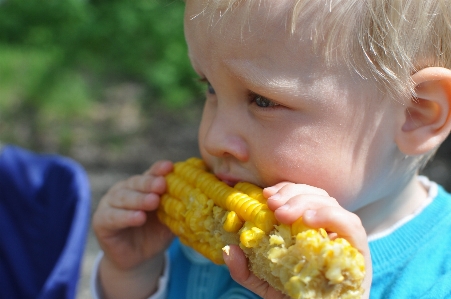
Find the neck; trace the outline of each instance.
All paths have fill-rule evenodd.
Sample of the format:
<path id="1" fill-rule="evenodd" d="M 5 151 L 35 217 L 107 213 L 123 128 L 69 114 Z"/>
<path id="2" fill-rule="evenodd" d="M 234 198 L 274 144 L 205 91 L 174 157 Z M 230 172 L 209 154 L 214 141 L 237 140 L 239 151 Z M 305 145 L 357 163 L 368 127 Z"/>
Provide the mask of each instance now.
<path id="1" fill-rule="evenodd" d="M 365 229 L 368 235 L 379 233 L 391 227 L 402 219 L 414 213 L 423 203 L 427 197 L 427 191 L 418 180 L 417 176 L 413 176 L 407 183 L 404 188 L 402 188 L 391 196 L 380 199 L 356 211 L 356 213 L 360 218 Z"/>

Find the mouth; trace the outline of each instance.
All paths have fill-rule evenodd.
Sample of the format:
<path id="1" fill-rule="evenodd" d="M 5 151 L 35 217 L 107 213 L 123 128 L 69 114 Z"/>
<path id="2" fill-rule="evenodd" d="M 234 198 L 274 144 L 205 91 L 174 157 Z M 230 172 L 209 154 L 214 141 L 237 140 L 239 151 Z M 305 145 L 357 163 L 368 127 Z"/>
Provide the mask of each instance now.
<path id="1" fill-rule="evenodd" d="M 229 175 L 225 174 L 217 173 L 219 174 L 215 174 L 218 179 L 230 186 L 233 187 L 239 182 L 243 180 L 241 180 L 237 179 Z"/>

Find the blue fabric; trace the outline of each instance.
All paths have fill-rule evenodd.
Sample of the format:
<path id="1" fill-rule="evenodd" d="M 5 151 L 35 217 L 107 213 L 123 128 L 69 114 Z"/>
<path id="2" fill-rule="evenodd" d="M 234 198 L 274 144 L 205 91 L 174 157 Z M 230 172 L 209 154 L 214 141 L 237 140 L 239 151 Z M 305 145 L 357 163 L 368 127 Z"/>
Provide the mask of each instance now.
<path id="1" fill-rule="evenodd" d="M 372 299 L 432 298 L 436 299 L 451 298 L 451 197 L 444 189 L 439 186 L 437 195 L 433 202 L 429 205 L 416 217 L 386 237 L 370 242 L 370 247 L 373 263 L 373 282 L 370 295 Z"/>
<path id="2" fill-rule="evenodd" d="M 39 155 L 15 146 L 5 146 L 0 153 L 0 298 L 66 299 L 75 298 L 79 276 L 81 259 L 84 251 L 90 216 L 90 191 L 88 177 L 82 167 L 71 159 L 55 155 Z"/>

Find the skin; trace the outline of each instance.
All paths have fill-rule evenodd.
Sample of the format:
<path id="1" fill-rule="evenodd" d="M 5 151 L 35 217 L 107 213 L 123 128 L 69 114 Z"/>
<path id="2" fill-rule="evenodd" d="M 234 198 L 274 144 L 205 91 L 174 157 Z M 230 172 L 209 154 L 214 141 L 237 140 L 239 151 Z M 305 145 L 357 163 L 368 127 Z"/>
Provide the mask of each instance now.
<path id="1" fill-rule="evenodd" d="M 339 62 L 332 67 L 327 67 L 322 58 L 314 53 L 309 38 L 299 38 L 307 34 L 300 30 L 294 39 L 279 17 L 287 13 L 287 1 L 278 1 L 269 9 L 250 8 L 252 17 L 243 25 L 241 12 L 226 14 L 219 23 L 201 14 L 203 1 L 187 0 L 186 5 L 185 32 L 192 64 L 199 76 L 207 85 L 206 100 L 199 130 L 199 146 L 202 157 L 213 172 L 222 180 L 231 185 L 239 181 L 247 181 L 263 187 L 267 202 L 280 222 L 289 224 L 301 217 L 308 226 L 325 228 L 331 235 L 345 238 L 364 255 L 367 272 L 364 283 L 365 298 L 369 297 L 372 274 L 367 234 L 380 232 L 416 210 L 426 197 L 426 192 L 416 179 L 416 173 L 405 153 L 412 149 L 412 141 L 400 142 L 404 136 L 416 131 L 417 126 L 406 120 L 406 108 L 397 101 L 385 98 L 372 80 L 364 80 Z M 173 168 L 171 161 L 159 161 L 144 173 L 116 183 L 102 199 L 93 217 L 93 227 L 104 255 L 99 268 L 100 281 L 106 298 L 145 298 L 156 291 L 158 278 L 163 270 L 164 262 L 163 254 L 174 236 L 158 220 L 155 212 L 167 185 L 163 177 Z M 239 283 L 264 298 L 278 299 L 286 297 L 256 277 L 248 270 L 246 258 L 238 247 L 232 246 L 229 255 L 223 255 L 233 278 Z M 421 122 L 428 123 L 428 118 L 419 105 L 412 118 L 418 114 Z M 421 87 L 418 92 L 429 95 L 427 88 Z M 427 111 L 446 111 L 434 108 Z M 411 140 L 419 140 L 418 134 Z"/>
<path id="2" fill-rule="evenodd" d="M 159 222 L 155 211 L 158 207 L 160 195 L 166 190 L 166 183 L 163 176 L 172 170 L 172 163 L 168 161 L 159 161 L 150 167 L 150 169 L 141 175 L 136 175 L 124 181 L 116 183 L 101 200 L 93 216 L 93 228 L 104 254 L 99 267 L 99 275 L 105 298 L 146 298 L 156 291 L 158 279 L 163 270 L 164 264 L 163 252 L 169 245 L 173 237 L 169 229 Z"/>

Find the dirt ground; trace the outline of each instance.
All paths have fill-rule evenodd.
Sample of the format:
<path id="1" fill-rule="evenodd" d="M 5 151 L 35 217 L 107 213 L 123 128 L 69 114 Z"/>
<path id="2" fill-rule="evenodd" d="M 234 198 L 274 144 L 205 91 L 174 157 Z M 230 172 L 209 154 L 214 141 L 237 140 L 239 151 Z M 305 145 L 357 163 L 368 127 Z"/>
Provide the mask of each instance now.
<path id="1" fill-rule="evenodd" d="M 133 174 L 142 172 L 155 161 L 161 159 L 182 160 L 198 154 L 196 137 L 201 107 L 193 107 L 188 110 L 173 113 L 165 111 L 154 111 L 149 113 L 152 122 L 147 124 L 146 129 L 142 130 L 132 123 L 127 123 L 126 119 L 136 114 L 132 108 L 119 104 L 117 115 L 113 113 L 113 117 L 119 123 L 108 128 L 102 128 L 108 131 L 119 131 L 126 140 L 119 145 L 113 143 L 97 144 L 89 143 L 81 144 L 74 149 L 71 155 L 86 167 L 90 178 L 92 193 L 92 211 L 95 210 L 100 199 L 115 182 L 126 178 Z M 443 185 L 451 192 L 451 137 L 446 142 L 424 171 L 427 176 Z M 83 261 L 82 272 L 77 299 L 90 299 L 89 281 L 94 260 L 99 250 L 99 247 L 91 230 L 90 232 Z"/>

